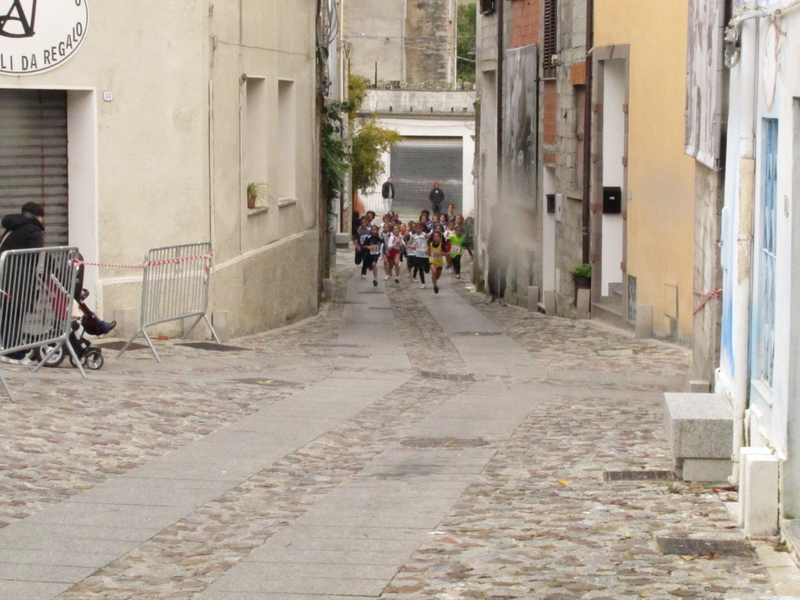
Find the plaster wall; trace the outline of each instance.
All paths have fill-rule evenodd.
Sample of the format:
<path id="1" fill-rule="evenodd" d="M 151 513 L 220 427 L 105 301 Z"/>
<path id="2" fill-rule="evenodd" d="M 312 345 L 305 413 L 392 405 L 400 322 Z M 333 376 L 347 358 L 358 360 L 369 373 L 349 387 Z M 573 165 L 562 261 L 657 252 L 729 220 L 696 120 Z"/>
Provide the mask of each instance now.
<path id="1" fill-rule="evenodd" d="M 83 44 L 72 59 L 53 71 L 26 77 L 0 76 L 0 87 L 68 89 L 70 156 L 70 243 L 79 246 L 88 259 L 113 264 L 139 265 L 147 248 L 210 240 L 215 251 L 215 277 L 212 281 L 212 310 L 230 310 L 230 334 L 253 333 L 278 320 L 260 316 L 274 304 L 282 304 L 286 313 L 301 318 L 315 312 L 317 255 L 310 244 L 297 247 L 288 285 L 256 266 L 282 257 L 270 244 L 316 230 L 316 145 L 314 109 L 315 56 L 314 51 L 315 14 L 312 4 L 279 10 L 277 2 L 241 1 L 219 0 L 212 5 L 200 0 L 159 3 L 157 15 L 137 5 L 89 0 L 90 24 Z M 245 206 L 241 117 L 246 109 L 242 75 L 263 75 L 268 85 L 269 157 L 272 161 L 281 149 L 275 100 L 279 78 L 295 81 L 296 184 L 294 203 L 278 209 L 278 198 L 271 198 L 268 211 L 250 216 Z M 110 319 L 115 308 L 138 307 L 141 276 L 129 270 L 106 267 L 89 274 L 101 314 Z M 222 284 L 228 280 L 266 293 L 247 305 L 238 302 L 244 292 Z M 307 298 L 291 294 L 288 288 L 295 283 L 312 292 Z M 271 162 L 267 184 L 271 194 L 279 174 Z M 103 91 L 113 92 L 112 101 L 103 101 Z"/>
<path id="2" fill-rule="evenodd" d="M 637 302 L 654 306 L 654 335 L 661 337 L 675 336 L 688 343 L 691 339 L 693 301 L 694 177 L 694 161 L 684 154 L 684 131 L 686 52 L 688 3 L 684 0 L 668 3 L 651 0 L 611 0 L 596 5 L 595 26 L 595 45 L 599 47 L 620 44 L 630 44 L 627 239 L 627 273 L 637 277 Z M 667 315 L 675 310 L 670 305 L 667 285 L 678 289 L 676 332 Z"/>

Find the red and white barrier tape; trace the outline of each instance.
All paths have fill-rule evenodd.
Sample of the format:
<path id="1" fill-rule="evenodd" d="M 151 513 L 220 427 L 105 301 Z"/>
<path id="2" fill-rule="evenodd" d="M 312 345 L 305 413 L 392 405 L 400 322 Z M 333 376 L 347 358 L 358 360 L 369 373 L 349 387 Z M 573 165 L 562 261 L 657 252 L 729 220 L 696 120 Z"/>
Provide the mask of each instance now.
<path id="1" fill-rule="evenodd" d="M 694 291 L 694 294 L 701 297 L 700 303 L 694 311 L 692 315 L 695 315 L 701 311 L 711 300 L 718 296 L 720 296 L 723 290 L 719 288 L 705 294 L 698 292 Z"/>
<path id="2" fill-rule="evenodd" d="M 214 254 L 208 253 L 209 254 L 192 256 L 151 261 L 138 265 L 125 265 L 115 264 L 97 263 L 82 261 L 76 259 L 72 262 L 77 265 L 94 266 L 100 267 L 117 268 L 142 269 L 154 266 L 158 266 L 168 264 L 174 264 L 201 259 L 210 260 Z"/>

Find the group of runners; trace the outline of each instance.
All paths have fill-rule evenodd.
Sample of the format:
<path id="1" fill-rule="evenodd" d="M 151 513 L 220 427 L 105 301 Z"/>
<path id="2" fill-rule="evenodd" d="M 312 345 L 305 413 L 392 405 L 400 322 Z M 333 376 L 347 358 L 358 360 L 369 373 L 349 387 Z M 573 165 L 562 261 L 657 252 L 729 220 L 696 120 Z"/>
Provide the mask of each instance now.
<path id="1" fill-rule="evenodd" d="M 384 280 L 389 281 L 393 276 L 395 284 L 400 284 L 401 265 L 405 263 L 409 279 L 420 283 L 421 289 L 426 289 L 425 275 L 430 272 L 434 293 L 438 293 L 440 280 L 444 271 L 451 269 L 457 279 L 461 279 L 461 261 L 465 251 L 472 257 L 474 220 L 455 213 L 455 205 L 449 204 L 447 212 L 431 218 L 429 210 L 422 211 L 418 220 L 403 223 L 392 210 L 383 215 L 382 220 L 378 220 L 374 212 L 368 211 L 360 220 L 358 229 L 353 233 L 356 250 L 355 263 L 361 265 L 361 277 L 366 279 L 368 271 L 373 273 L 373 286 L 378 286 L 378 267 L 382 260 L 385 274 Z"/>

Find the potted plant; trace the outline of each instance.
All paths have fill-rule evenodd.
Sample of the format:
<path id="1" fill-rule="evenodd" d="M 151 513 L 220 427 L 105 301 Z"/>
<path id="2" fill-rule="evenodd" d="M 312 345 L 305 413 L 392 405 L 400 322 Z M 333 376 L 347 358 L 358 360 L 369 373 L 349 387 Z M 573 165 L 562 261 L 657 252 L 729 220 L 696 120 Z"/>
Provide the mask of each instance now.
<path id="1" fill-rule="evenodd" d="M 256 208 L 257 204 L 257 200 L 265 198 L 265 183 L 249 183 L 246 188 L 247 198 L 247 208 L 250 209 Z"/>
<path id="2" fill-rule="evenodd" d="M 591 276 L 592 268 L 590 264 L 577 264 L 573 269 L 571 273 L 572 273 L 576 288 L 591 288 Z"/>

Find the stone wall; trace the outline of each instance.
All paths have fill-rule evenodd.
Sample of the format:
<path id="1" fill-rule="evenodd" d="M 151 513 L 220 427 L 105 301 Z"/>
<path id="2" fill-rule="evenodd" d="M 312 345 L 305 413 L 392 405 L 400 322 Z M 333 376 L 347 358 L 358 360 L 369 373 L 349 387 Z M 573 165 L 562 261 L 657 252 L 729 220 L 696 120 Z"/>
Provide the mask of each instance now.
<path id="1" fill-rule="evenodd" d="M 453 40 L 455 36 L 455 7 L 450 0 L 418 0 L 407 4 L 407 16 L 405 32 L 405 40 L 406 80 L 410 83 L 432 81 L 454 81 L 455 55 Z"/>

